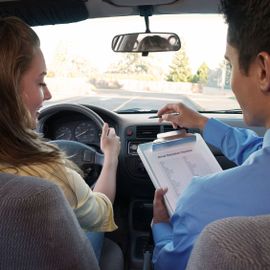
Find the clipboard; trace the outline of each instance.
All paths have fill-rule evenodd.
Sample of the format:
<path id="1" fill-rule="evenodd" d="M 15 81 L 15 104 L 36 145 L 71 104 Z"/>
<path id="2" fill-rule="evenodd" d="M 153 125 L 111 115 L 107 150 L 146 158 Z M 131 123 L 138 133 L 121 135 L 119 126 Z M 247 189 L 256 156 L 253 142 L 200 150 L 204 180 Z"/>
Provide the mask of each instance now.
<path id="1" fill-rule="evenodd" d="M 171 217 L 176 207 L 177 202 L 184 190 L 189 184 L 194 176 L 203 176 L 222 171 L 222 169 L 209 148 L 203 139 L 200 134 L 184 134 L 178 131 L 177 134 L 164 134 L 152 142 L 143 143 L 138 145 L 137 152 L 155 188 L 165 187 L 169 188 L 164 197 L 168 212 Z"/>

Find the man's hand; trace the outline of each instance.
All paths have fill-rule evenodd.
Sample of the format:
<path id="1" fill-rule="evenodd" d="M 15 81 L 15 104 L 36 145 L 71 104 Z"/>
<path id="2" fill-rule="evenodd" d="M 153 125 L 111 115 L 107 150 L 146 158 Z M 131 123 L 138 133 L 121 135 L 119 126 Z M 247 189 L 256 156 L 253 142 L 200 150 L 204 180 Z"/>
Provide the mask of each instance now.
<path id="1" fill-rule="evenodd" d="M 166 188 L 158 188 L 160 189 L 156 189 L 153 204 L 153 218 L 152 223 L 160 223 L 162 222 L 169 223 L 169 219 L 170 219 L 166 206 L 164 200 L 164 196 L 166 193 L 168 189 Z"/>
<path id="2" fill-rule="evenodd" d="M 176 128 L 180 127 L 181 128 L 198 128 L 202 130 L 208 120 L 208 118 L 193 110 L 182 103 L 177 103 L 173 104 L 168 104 L 166 105 L 158 111 L 158 116 L 160 116 L 160 122 L 165 121 L 163 120 L 171 122 L 173 127 Z M 175 113 L 175 112 L 180 114 L 178 115 L 170 115 L 171 113 Z"/>

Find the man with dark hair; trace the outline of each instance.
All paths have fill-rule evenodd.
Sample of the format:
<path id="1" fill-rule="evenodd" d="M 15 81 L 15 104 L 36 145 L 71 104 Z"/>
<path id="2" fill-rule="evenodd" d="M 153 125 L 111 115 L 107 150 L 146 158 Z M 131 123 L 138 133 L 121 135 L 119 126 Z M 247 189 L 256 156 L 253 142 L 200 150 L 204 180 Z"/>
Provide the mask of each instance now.
<path id="1" fill-rule="evenodd" d="M 181 103 L 177 104 L 169 104 L 160 109 L 158 113 L 162 120 L 170 121 L 174 127 L 199 128 L 203 131 L 205 141 L 219 148 L 229 159 L 234 161 L 238 166 L 216 174 L 203 177 L 194 177 L 191 183 L 186 189 L 179 200 L 174 215 L 169 218 L 163 199 L 166 189 L 157 189 L 155 195 L 152 228 L 155 245 L 153 256 L 153 262 L 156 270 L 167 269 L 185 269 L 190 253 L 199 234 L 207 224 L 222 218 L 236 216 L 250 216 L 270 214 L 270 168 L 269 164 L 270 158 L 270 5 L 268 0 L 221 0 L 220 9 L 224 16 L 228 25 L 227 42 L 225 56 L 232 68 L 231 86 L 243 112 L 244 121 L 249 125 L 266 127 L 266 132 L 263 138 L 259 137 L 253 132 L 247 129 L 234 128 L 214 119 L 206 117 L 192 110 Z M 180 115 L 172 115 L 171 112 L 178 112 Z"/>

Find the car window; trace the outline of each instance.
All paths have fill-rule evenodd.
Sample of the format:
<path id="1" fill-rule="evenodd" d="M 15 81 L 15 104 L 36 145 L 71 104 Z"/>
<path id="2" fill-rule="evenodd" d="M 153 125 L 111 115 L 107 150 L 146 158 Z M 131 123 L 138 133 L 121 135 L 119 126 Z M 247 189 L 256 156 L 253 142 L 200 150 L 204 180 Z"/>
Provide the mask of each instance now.
<path id="1" fill-rule="evenodd" d="M 183 15 L 156 15 L 150 17 L 150 31 L 155 32 L 174 32 L 178 34 L 181 40 L 182 48 L 176 52 L 155 52 L 143 57 L 141 53 L 117 53 L 112 51 L 111 42 L 114 36 L 122 33 L 141 32 L 145 31 L 145 25 L 143 17 L 137 16 L 92 19 L 70 24 L 33 27 L 41 39 L 41 46 L 47 62 L 47 76 L 46 81 L 54 97 L 46 103 L 60 102 L 80 102 L 104 107 L 110 110 L 126 112 L 139 111 L 155 111 L 168 102 L 180 101 L 198 110 L 227 110 L 239 108 L 230 87 L 230 68 L 224 60 L 227 27 L 221 15 L 205 14 Z"/>

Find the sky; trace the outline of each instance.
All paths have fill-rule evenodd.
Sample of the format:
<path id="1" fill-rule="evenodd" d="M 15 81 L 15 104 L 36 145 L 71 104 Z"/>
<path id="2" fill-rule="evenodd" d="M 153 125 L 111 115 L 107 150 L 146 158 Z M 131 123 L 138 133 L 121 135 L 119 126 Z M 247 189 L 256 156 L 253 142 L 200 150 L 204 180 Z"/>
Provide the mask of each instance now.
<path id="1" fill-rule="evenodd" d="M 137 32 L 145 32 L 145 27 L 144 18 L 139 16 L 135 16 L 127 18 L 124 17 L 86 20 L 78 23 L 63 25 L 34 27 L 41 40 L 41 47 L 44 53 L 48 68 L 52 60 L 53 52 L 61 42 L 65 45 L 69 52 L 84 57 L 93 63 L 101 71 L 105 71 L 108 66 L 119 57 L 119 53 L 113 52 L 111 48 L 111 42 L 114 36 L 118 34 Z M 149 18 L 150 22 L 150 32 L 174 32 L 178 34 L 181 40 L 182 44 L 185 44 L 185 48 L 189 58 L 191 68 L 194 72 L 202 62 L 206 61 L 210 68 L 217 67 L 222 60 L 224 55 L 226 42 L 226 34 L 227 28 L 221 15 L 201 15 L 196 14 L 192 15 L 172 15 L 153 16 Z M 174 53 L 163 52 L 159 53 L 160 61 L 164 64 L 169 64 Z"/>

